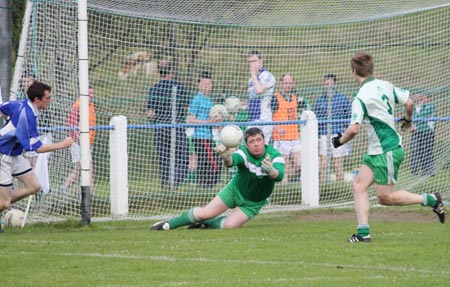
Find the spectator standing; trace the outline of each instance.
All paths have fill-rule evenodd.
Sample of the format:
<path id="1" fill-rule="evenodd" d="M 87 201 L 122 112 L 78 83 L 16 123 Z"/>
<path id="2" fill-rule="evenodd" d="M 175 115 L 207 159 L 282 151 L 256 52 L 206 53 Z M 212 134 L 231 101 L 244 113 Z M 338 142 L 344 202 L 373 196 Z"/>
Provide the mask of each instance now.
<path id="1" fill-rule="evenodd" d="M 275 77 L 267 69 L 263 67 L 263 62 L 261 53 L 258 51 L 251 51 L 248 55 L 248 62 L 250 74 L 251 77 L 248 83 L 248 104 L 249 122 L 272 122 L 272 117 L 271 102 L 276 82 Z M 266 125 L 259 127 L 263 130 L 265 137 L 265 142 L 269 144 L 272 134 L 272 126 L 268 125 Z"/>
<path id="2" fill-rule="evenodd" d="M 298 173 L 300 173 L 301 163 L 300 158 L 301 144 L 300 139 L 299 124 L 283 124 L 281 125 L 274 125 L 273 132 L 273 144 L 275 148 L 282 153 L 285 160 L 285 176 L 283 180 L 284 183 L 291 181 L 295 179 L 299 178 Z M 299 118 L 299 101 L 298 97 L 293 90 L 295 84 L 294 79 L 290 74 L 284 74 L 280 79 L 281 90 L 275 93 L 272 100 L 273 120 L 274 122 L 297 121 Z"/>
<path id="3" fill-rule="evenodd" d="M 411 173 L 414 175 L 434 176 L 435 172 L 434 157 L 435 134 L 436 126 L 436 122 L 431 120 L 425 120 L 428 118 L 438 117 L 436 108 L 432 101 L 432 96 L 427 93 L 416 94 L 414 109 L 413 118 L 420 118 L 424 120 L 415 121 L 412 127 L 411 144 Z"/>
<path id="4" fill-rule="evenodd" d="M 160 81 L 150 88 L 147 106 L 147 118 L 150 120 L 160 124 L 171 124 L 175 126 L 171 127 L 156 128 L 154 131 L 154 142 L 157 150 L 161 188 L 166 190 L 172 186 L 176 186 L 180 185 L 187 178 L 189 159 L 189 143 L 185 132 L 185 128 L 177 127 L 176 124 L 185 122 L 189 101 L 188 93 L 184 86 L 179 82 L 172 79 L 172 62 L 161 60 L 158 66 L 160 77 Z M 174 161 L 173 181 L 171 184 L 171 161 Z M 175 149 L 172 148 L 172 140 L 175 141 Z M 172 138 L 172 132 L 174 129 L 175 138 Z M 175 88 L 176 90 L 176 95 L 172 95 Z"/>
<path id="5" fill-rule="evenodd" d="M 81 167 L 81 158 L 80 135 L 79 124 L 80 126 L 80 99 L 77 99 L 72 106 L 68 119 L 68 127 L 72 128 L 69 132 L 70 135 L 75 141 L 71 148 L 71 154 L 72 162 L 74 166 L 70 174 L 66 178 L 61 189 L 63 193 L 67 192 L 76 180 L 80 177 Z M 89 126 L 92 127 L 96 126 L 96 113 L 94 103 L 94 89 L 91 87 L 89 87 Z M 91 186 L 93 187 L 94 182 L 92 158 L 92 154 L 93 146 L 95 135 L 95 130 L 90 128 L 89 135 L 89 139 L 90 147 L 89 151 L 90 169 L 90 176 Z M 90 189 L 94 190 L 93 188 Z"/>
<path id="6" fill-rule="evenodd" d="M 351 112 L 351 104 L 349 99 L 344 95 L 336 91 L 337 83 L 337 78 L 335 74 L 325 74 L 323 83 L 324 89 L 324 93 L 317 99 L 314 110 L 316 116 L 319 121 L 318 125 L 319 139 L 320 171 L 320 178 L 321 182 L 328 182 L 330 173 L 328 166 L 328 160 L 333 159 L 336 176 L 337 181 L 344 181 L 344 170 L 343 166 L 344 158 L 350 154 L 350 144 L 343 145 L 338 148 L 334 148 L 330 142 L 330 138 L 344 132 L 348 123 L 341 120 L 350 120 Z M 326 123 L 330 120 L 336 120 L 331 123 Z"/>
<path id="7" fill-rule="evenodd" d="M 221 167 L 220 158 L 214 151 L 215 144 L 213 137 L 212 127 L 208 126 L 200 126 L 195 128 L 192 138 L 196 156 L 197 154 L 197 185 L 202 188 L 208 188 L 213 186 L 218 183 L 220 177 Z M 208 72 L 204 72 L 199 76 L 198 83 L 199 92 L 190 102 L 188 114 L 188 123 L 193 124 L 206 124 L 220 121 L 220 119 L 210 118 L 209 113 L 213 105 L 213 103 L 209 95 L 212 88 L 212 81 L 211 76 Z"/>

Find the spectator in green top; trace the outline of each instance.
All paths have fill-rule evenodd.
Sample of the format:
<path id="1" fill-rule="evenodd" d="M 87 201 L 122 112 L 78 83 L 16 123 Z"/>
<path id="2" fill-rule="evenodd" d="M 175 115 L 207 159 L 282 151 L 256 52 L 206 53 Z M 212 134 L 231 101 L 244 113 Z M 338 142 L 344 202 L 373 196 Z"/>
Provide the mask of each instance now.
<path id="1" fill-rule="evenodd" d="M 435 131 L 436 129 L 436 122 L 429 119 L 437 117 L 437 113 L 436 108 L 432 101 L 432 96 L 427 93 L 417 93 L 414 98 L 415 106 L 413 115 L 414 123 L 412 127 L 411 144 L 411 172 L 413 175 L 434 176 L 435 172 L 434 157 Z"/>

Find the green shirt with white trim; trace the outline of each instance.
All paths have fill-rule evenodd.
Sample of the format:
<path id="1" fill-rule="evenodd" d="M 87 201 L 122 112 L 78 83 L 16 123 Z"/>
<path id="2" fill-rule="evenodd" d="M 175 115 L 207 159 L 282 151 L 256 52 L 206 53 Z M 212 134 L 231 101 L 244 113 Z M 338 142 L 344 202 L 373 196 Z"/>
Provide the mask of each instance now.
<path id="1" fill-rule="evenodd" d="M 276 182 L 278 182 L 282 180 L 284 176 L 284 159 L 281 153 L 272 146 L 267 144 L 265 147 L 265 152 L 261 157 L 257 158 L 250 154 L 246 147 L 243 146 L 232 154 L 233 166 L 238 166 L 238 171 L 232 180 L 241 194 L 242 194 L 244 198 L 257 202 L 267 199 L 273 191 Z M 267 155 L 269 155 L 274 168 L 278 170 L 279 174 L 276 179 L 272 179 L 262 170 L 261 165 Z"/>
<path id="2" fill-rule="evenodd" d="M 362 83 L 355 96 L 352 102 L 352 113 L 351 124 L 368 124 L 368 137 L 369 141 L 368 154 L 373 155 L 381 154 L 385 152 L 394 150 L 402 145 L 402 138 L 396 130 L 395 126 L 394 107 L 398 104 L 404 105 L 409 98 L 410 92 L 400 88 L 395 87 L 392 83 L 370 77 Z"/>

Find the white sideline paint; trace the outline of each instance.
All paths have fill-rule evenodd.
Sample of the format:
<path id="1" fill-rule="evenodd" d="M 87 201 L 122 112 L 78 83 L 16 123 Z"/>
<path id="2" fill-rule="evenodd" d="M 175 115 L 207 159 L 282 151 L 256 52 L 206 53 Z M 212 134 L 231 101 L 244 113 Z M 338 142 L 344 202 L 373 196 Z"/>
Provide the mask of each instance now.
<path id="1" fill-rule="evenodd" d="M 403 266 L 381 266 L 377 265 L 371 266 L 366 264 L 362 265 L 350 265 L 330 263 L 318 263 L 302 261 L 286 261 L 264 260 L 217 259 L 204 258 L 198 257 L 199 258 L 194 257 L 190 258 L 184 257 L 156 256 L 130 255 L 107 253 L 103 254 L 99 253 L 71 253 L 65 252 L 63 253 L 54 253 L 55 256 L 87 257 L 104 258 L 114 258 L 136 260 L 141 260 L 170 261 L 170 262 L 177 261 L 204 262 L 208 262 L 212 263 L 216 262 L 220 263 L 239 264 L 248 264 L 271 265 L 310 266 L 318 266 L 336 268 L 337 265 L 344 268 L 376 270 L 382 270 L 402 272 L 409 272 L 434 275 L 448 275 L 448 272 L 439 272 L 435 270 L 419 269 Z M 21 254 L 35 254 L 39 252 L 21 252 Z"/>
<path id="2" fill-rule="evenodd" d="M 440 272 L 433 270 L 419 269 L 400 266 L 383 266 L 353 265 L 347 265 L 327 263 L 317 263 L 301 261 L 277 261 L 269 260 L 271 261 L 259 260 L 235 260 L 227 259 L 223 260 L 221 259 L 199 258 L 189 258 L 183 257 L 183 258 L 163 256 L 152 256 L 132 255 L 110 254 L 88 253 L 62 253 L 59 255 L 67 256 L 92 257 L 101 258 L 103 257 L 108 258 L 135 259 L 141 260 L 144 259 L 148 259 L 158 261 L 182 261 L 205 262 L 209 262 L 214 263 L 214 262 L 234 264 L 249 264 L 270 265 L 313 266 L 318 266 L 335 268 L 338 266 L 345 268 L 360 269 L 379 270 L 383 270 L 403 272 L 409 272 L 427 274 L 435 275 Z M 441 275 L 448 275 L 448 272 L 442 272 Z"/>

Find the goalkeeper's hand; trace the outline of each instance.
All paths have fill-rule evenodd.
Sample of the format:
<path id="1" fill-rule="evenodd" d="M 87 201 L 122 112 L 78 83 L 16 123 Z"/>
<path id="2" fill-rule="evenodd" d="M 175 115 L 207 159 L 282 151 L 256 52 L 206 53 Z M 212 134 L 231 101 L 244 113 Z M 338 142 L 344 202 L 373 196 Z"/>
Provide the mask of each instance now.
<path id="1" fill-rule="evenodd" d="M 340 133 L 338 133 L 337 136 L 335 136 L 331 138 L 332 144 L 334 148 L 337 148 L 343 145 L 340 141 L 341 137 L 342 139 L 342 134 Z"/>
<path id="2" fill-rule="evenodd" d="M 214 148 L 214 149 L 219 155 L 223 160 L 228 160 L 231 156 L 231 154 L 236 150 L 234 149 L 230 149 L 225 146 L 226 145 L 221 144 L 220 145 Z"/>
<path id="3" fill-rule="evenodd" d="M 275 172 L 275 168 L 274 170 L 273 165 L 269 155 L 267 155 L 265 159 L 262 162 L 261 167 L 264 172 L 270 176 L 272 176 Z"/>
<path id="4" fill-rule="evenodd" d="M 399 120 L 400 128 L 402 132 L 405 132 L 411 128 L 412 124 L 412 120 L 407 120 L 406 117 L 404 117 Z"/>

